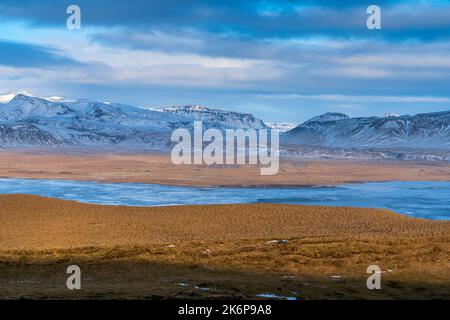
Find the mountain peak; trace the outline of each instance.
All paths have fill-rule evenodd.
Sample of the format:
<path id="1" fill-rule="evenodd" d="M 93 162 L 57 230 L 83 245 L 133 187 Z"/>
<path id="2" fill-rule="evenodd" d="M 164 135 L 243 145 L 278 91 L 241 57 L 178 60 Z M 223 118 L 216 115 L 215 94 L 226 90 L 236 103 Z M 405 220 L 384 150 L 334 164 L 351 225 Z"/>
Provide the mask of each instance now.
<path id="1" fill-rule="evenodd" d="M 52 117 L 67 114 L 69 108 L 59 103 L 53 103 L 45 99 L 20 93 L 15 95 L 14 98 L 9 102 L 3 105 L 0 109 L 0 119 L 6 119 L 10 121 L 19 121 L 31 118 L 42 117 Z"/>
<path id="2" fill-rule="evenodd" d="M 165 112 L 178 115 L 193 120 L 199 120 L 220 125 L 225 127 L 234 128 L 240 128 L 245 129 L 249 128 L 258 129 L 262 129 L 267 128 L 263 121 L 248 113 L 237 112 L 220 109 L 215 109 L 197 105 L 188 105 L 184 106 L 175 106 L 162 109 Z"/>
<path id="3" fill-rule="evenodd" d="M 0 103 L 2 104 L 6 104 L 10 102 L 17 97 L 23 96 L 28 97 L 32 97 L 34 96 L 26 91 L 17 91 L 19 92 L 14 92 L 1 95 L 0 96 Z"/>
<path id="4" fill-rule="evenodd" d="M 40 99 L 40 98 L 29 95 L 22 93 L 16 93 L 18 94 L 14 94 L 14 96 L 12 100 L 9 102 L 12 102 L 16 100 L 29 100 Z"/>
<path id="5" fill-rule="evenodd" d="M 17 105 L 28 104 L 32 106 L 45 105 L 51 105 L 54 103 L 44 98 L 39 97 L 23 93 L 18 93 L 13 95 L 15 96 L 7 103 L 5 104 L 12 105 Z"/>
<path id="6" fill-rule="evenodd" d="M 166 112 L 174 113 L 181 112 L 202 112 L 219 111 L 224 111 L 226 110 L 207 108 L 209 107 L 198 105 L 185 105 L 183 106 L 173 106 L 165 108 L 163 108 L 163 111 Z"/>
<path id="7" fill-rule="evenodd" d="M 323 114 L 322 115 L 316 116 L 305 122 L 304 124 L 307 124 L 313 122 L 323 122 L 336 121 L 348 119 L 351 118 L 347 115 L 342 113 L 332 112 L 328 112 Z"/>

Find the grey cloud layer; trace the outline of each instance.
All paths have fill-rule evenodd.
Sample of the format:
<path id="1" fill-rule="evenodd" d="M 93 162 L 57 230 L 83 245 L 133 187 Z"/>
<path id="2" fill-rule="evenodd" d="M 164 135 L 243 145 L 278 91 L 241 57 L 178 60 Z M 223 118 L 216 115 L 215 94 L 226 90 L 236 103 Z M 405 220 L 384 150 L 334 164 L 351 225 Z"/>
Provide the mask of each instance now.
<path id="1" fill-rule="evenodd" d="M 368 31 L 365 27 L 367 1 L 289 1 L 285 0 L 269 1 L 243 1 L 225 0 L 221 1 L 191 0 L 178 1 L 174 0 L 158 1 L 135 0 L 131 3 L 123 0 L 108 1 L 104 0 L 91 1 L 85 0 L 77 0 L 77 4 L 81 6 L 84 24 L 94 26 L 117 26 L 148 29 L 177 30 L 181 28 L 190 28 L 209 33 L 223 33 L 228 31 L 257 38 L 286 38 L 315 35 L 322 35 L 343 37 L 368 36 Z M 377 35 L 386 39 L 406 39 L 413 38 L 425 40 L 450 37 L 450 3 L 446 1 L 411 1 L 375 1 L 383 10 L 383 29 Z M 4 0 L 0 4 L 0 14 L 6 19 L 11 18 L 29 21 L 37 25 L 52 25 L 65 23 L 65 8 L 73 2 L 64 0 L 40 1 L 27 0 L 17 1 Z"/>
<path id="2" fill-rule="evenodd" d="M 1 71 L 18 80 L 0 79 L 0 85 L 35 86 L 58 88 L 55 94 L 63 94 L 79 88 L 75 95 L 85 92 L 101 98 L 139 104 L 149 101 L 163 105 L 181 103 L 201 103 L 222 104 L 227 107 L 236 106 L 271 112 L 279 107 L 292 116 L 298 106 L 326 109 L 327 105 L 344 108 L 355 107 L 344 100 L 354 96 L 370 96 L 370 100 L 355 100 L 358 106 L 376 105 L 377 96 L 392 97 L 430 97 L 420 102 L 447 105 L 450 85 L 450 1 L 376 1 L 382 8 L 382 31 L 370 31 L 366 29 L 367 1 L 324 1 L 320 0 L 292 1 L 211 1 L 201 0 L 195 1 L 91 0 L 63 1 L 1 0 L 0 5 L 0 17 L 5 21 L 22 21 L 28 30 L 21 42 L 0 41 L 0 66 L 12 67 Z M 78 33 L 80 42 L 71 46 L 67 41 L 60 44 L 57 37 L 65 34 L 66 6 L 75 3 L 81 6 L 83 29 Z M 40 27 L 46 27 L 45 32 L 58 31 L 53 44 L 61 50 L 33 43 L 34 30 L 45 30 Z M 380 97 L 378 103 L 392 113 L 391 104 L 411 103 L 411 99 L 384 99 Z M 43 72 L 24 72 L 25 68 L 42 68 Z M 263 99 L 258 98 L 261 94 L 269 95 Z"/>

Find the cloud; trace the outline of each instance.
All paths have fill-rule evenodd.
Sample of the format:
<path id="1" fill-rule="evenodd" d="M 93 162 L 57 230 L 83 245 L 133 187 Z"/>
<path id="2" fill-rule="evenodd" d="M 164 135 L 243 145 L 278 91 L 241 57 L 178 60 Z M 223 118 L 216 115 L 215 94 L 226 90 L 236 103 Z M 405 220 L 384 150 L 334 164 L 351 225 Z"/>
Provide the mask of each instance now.
<path id="1" fill-rule="evenodd" d="M 450 97 L 417 96 L 372 96 L 358 95 L 360 96 L 352 95 L 311 95 L 289 94 L 271 94 L 267 95 L 259 95 L 259 98 L 266 99 L 298 99 L 315 100 L 322 101 L 345 102 L 356 103 L 354 102 L 367 103 L 426 103 L 439 104 L 446 103 L 450 103 Z"/>
<path id="2" fill-rule="evenodd" d="M 358 37 L 398 40 L 407 39 L 418 39 L 425 41 L 450 37 L 450 3 L 441 1 L 437 2 L 420 0 L 402 1 L 376 1 L 382 9 L 382 29 L 376 32 L 367 30 L 366 25 L 367 15 L 366 11 L 367 5 L 358 1 L 290 1 L 286 0 L 246 1 L 225 0 L 221 1 L 192 0 L 178 1 L 174 0 L 158 1 L 134 0 L 131 6 L 129 1 L 119 0 L 112 1 L 108 0 L 78 0 L 77 5 L 81 6 L 83 26 L 90 27 L 126 27 L 135 30 L 141 28 L 145 30 L 158 29 L 164 31 L 173 31 L 188 28 L 199 31 L 215 34 L 233 33 L 255 38 L 290 38 L 322 35 L 326 36 L 351 38 Z M 64 0 L 56 0 L 49 2 L 34 0 L 13 1 L 3 0 L 0 5 L 0 13 L 3 18 L 23 20 L 39 26 L 64 26 L 67 15 L 65 10 L 71 2 Z"/>
<path id="3" fill-rule="evenodd" d="M 187 103 L 207 104 L 244 111 L 250 110 L 268 119 L 285 120 L 283 116 L 298 118 L 336 109 L 347 109 L 356 114 L 373 107 L 378 112 L 402 113 L 404 106 L 410 104 L 418 108 L 444 108 L 450 104 L 447 97 L 450 83 L 450 3 L 442 1 L 376 1 L 382 8 L 382 31 L 369 31 L 366 27 L 366 4 L 356 1 L 288 0 L 242 1 L 226 0 L 222 1 L 190 0 L 143 1 L 76 0 L 82 11 L 82 30 L 69 31 L 65 28 L 67 7 L 72 1 L 18 1 L 2 0 L 0 4 L 0 19 L 8 26 L 4 36 L 10 40 L 0 40 L 0 86 L 6 90 L 26 89 L 47 95 L 95 96 L 100 99 L 145 105 Z"/>
<path id="4" fill-rule="evenodd" d="M 0 64 L 5 66 L 18 67 L 18 68 L 39 66 L 40 68 L 44 68 L 62 66 L 81 66 L 82 64 L 77 61 L 63 56 L 57 49 L 27 43 L 13 42 L 4 40 L 0 40 Z"/>
<path id="5" fill-rule="evenodd" d="M 312 64 L 320 70 L 322 66 L 328 70 L 330 66 L 341 67 L 344 73 L 367 74 L 368 76 L 394 74 L 385 70 L 380 70 L 369 72 L 363 72 L 362 69 L 385 68 L 433 68 L 450 68 L 450 59 L 448 58 L 450 50 L 450 41 L 443 41 L 428 43 L 417 42 L 393 43 L 378 40 L 356 39 L 338 39 L 323 37 L 317 37 L 290 39 L 254 39 L 231 34 L 223 35 L 217 35 L 189 30 L 178 31 L 173 33 L 158 31 L 141 32 L 116 28 L 112 30 L 95 32 L 89 36 L 92 43 L 115 48 L 120 47 L 132 50 L 141 50 L 161 52 L 169 54 L 192 54 L 210 57 L 221 57 L 237 59 L 249 59 L 269 61 L 278 61 L 295 65 L 302 64 Z M 348 72 L 343 70 L 348 67 Z M 352 73 L 349 69 L 355 69 Z"/>

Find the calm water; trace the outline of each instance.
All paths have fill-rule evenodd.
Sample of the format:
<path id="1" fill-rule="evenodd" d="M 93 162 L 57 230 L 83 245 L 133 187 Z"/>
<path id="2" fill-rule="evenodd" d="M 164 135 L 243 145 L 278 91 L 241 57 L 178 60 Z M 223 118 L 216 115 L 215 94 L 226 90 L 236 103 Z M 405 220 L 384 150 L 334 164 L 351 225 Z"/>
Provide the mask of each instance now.
<path id="1" fill-rule="evenodd" d="M 0 179 L 0 194 L 31 194 L 57 198 L 74 200 L 87 203 L 118 205 L 143 206 L 248 203 L 277 203 L 340 206 L 349 206 L 383 208 L 389 209 L 403 214 L 430 219 L 443 219 L 450 220 L 450 182 L 395 182 L 373 183 L 343 185 L 335 187 L 311 187 L 303 188 L 299 187 L 281 188 L 202 188 L 169 186 L 129 183 L 111 184 L 91 182 L 20 179 Z"/>

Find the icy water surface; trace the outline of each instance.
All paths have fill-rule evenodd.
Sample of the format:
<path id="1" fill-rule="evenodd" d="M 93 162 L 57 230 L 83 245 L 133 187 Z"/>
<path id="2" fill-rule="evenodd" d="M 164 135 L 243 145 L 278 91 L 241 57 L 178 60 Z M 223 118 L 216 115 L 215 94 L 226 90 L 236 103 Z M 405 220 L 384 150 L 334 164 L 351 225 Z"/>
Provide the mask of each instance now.
<path id="1" fill-rule="evenodd" d="M 185 187 L 132 183 L 106 183 L 71 181 L 23 179 L 0 179 L 0 194 L 30 194 L 97 204 L 137 206 L 154 206 L 177 205 L 250 203 L 273 203 L 367 207 L 390 209 L 399 213 L 421 218 L 450 220 L 450 182 L 393 182 L 352 184 L 329 187 L 291 187 L 275 188 L 271 187 L 245 188 L 219 188 Z"/>

